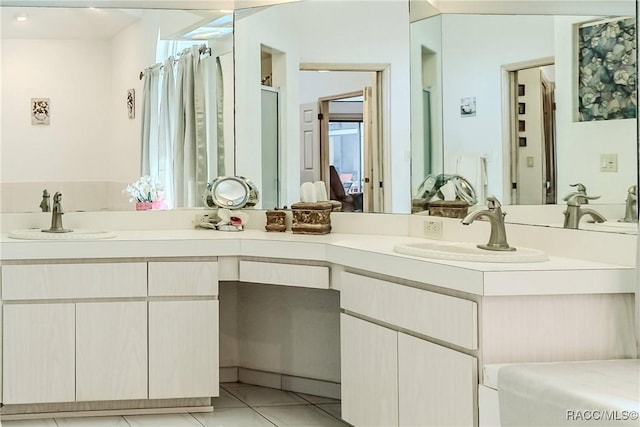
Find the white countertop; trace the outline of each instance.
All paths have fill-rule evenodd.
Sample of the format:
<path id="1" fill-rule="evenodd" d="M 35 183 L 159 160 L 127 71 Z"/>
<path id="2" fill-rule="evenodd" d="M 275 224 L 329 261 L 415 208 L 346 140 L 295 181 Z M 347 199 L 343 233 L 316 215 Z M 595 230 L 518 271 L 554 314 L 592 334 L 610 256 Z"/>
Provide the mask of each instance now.
<path id="1" fill-rule="evenodd" d="M 115 239 L 63 241 L 11 239 L 7 234 L 0 234 L 0 261 L 17 260 L 179 257 L 204 256 L 245 256 L 322 261 L 353 268 L 483 296 L 570 294 L 607 293 L 633 293 L 635 289 L 635 273 L 633 267 L 551 256 L 548 261 L 533 263 L 504 263 L 474 262 L 428 259 L 395 253 L 393 248 L 395 244 L 425 241 L 421 238 L 402 236 L 385 236 L 333 233 L 317 236 L 286 233 L 270 233 L 258 230 L 247 230 L 240 232 L 222 232 L 210 230 L 163 230 L 117 231 Z"/>

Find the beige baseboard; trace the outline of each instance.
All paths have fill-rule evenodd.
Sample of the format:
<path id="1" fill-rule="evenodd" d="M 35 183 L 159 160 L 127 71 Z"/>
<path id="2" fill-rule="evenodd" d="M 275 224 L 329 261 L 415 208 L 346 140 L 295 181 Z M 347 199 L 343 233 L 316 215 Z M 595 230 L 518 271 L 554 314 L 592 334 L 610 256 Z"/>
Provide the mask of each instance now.
<path id="1" fill-rule="evenodd" d="M 266 387 L 307 394 L 341 400 L 341 388 L 340 383 L 283 374 L 238 367 L 238 382 Z"/>

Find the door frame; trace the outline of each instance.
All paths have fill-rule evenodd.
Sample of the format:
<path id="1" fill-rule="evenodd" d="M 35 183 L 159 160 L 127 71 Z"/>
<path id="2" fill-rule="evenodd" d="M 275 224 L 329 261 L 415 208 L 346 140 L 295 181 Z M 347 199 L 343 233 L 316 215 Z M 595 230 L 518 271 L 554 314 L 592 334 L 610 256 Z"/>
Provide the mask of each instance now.
<path id="1" fill-rule="evenodd" d="M 512 188 L 512 182 L 517 173 L 516 151 L 512 149 L 512 145 L 517 139 L 516 123 L 513 122 L 517 111 L 517 92 L 514 86 L 514 73 L 519 70 L 524 69 L 541 67 L 555 64 L 555 57 L 544 57 L 510 64 L 505 64 L 501 66 L 501 81 L 502 129 L 503 149 L 502 154 L 503 166 L 502 170 L 503 182 L 503 204 L 508 205 L 514 204 L 515 200 L 515 192 Z"/>
<path id="2" fill-rule="evenodd" d="M 390 64 L 386 63 L 300 63 L 299 71 L 337 71 L 372 72 L 376 74 L 375 83 L 372 87 L 377 111 L 376 117 L 372 118 L 377 129 L 378 141 L 378 154 L 373 156 L 377 161 L 378 167 L 377 176 L 373 176 L 380 183 L 374 183 L 375 194 L 372 198 L 373 212 L 385 212 L 385 207 L 391 207 L 391 194 L 383 190 L 391 185 L 390 167 L 391 163 L 390 155 L 391 151 L 390 138 L 391 140 L 390 127 L 391 114 L 389 101 L 390 87 Z M 323 167 L 321 163 L 321 175 Z"/>

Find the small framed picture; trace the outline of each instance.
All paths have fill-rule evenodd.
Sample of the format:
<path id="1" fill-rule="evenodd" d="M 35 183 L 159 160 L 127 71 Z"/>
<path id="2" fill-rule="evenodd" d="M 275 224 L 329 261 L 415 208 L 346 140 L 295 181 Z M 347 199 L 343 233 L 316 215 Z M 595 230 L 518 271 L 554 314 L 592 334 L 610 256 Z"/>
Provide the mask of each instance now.
<path id="1" fill-rule="evenodd" d="M 525 96 L 525 85 L 523 84 L 518 84 L 518 96 Z"/>
<path id="2" fill-rule="evenodd" d="M 526 147 L 527 145 L 527 138 L 525 137 L 519 137 L 518 141 L 519 143 L 519 147 Z"/>
<path id="3" fill-rule="evenodd" d="M 461 117 L 472 117 L 476 115 L 476 97 L 467 97 L 461 99 L 460 108 L 460 113 Z"/>
<path id="4" fill-rule="evenodd" d="M 127 97 L 126 102 L 128 118 L 130 119 L 134 119 L 135 117 L 135 89 L 128 89 L 127 92 Z"/>
<path id="5" fill-rule="evenodd" d="M 519 132 L 525 132 L 526 128 L 525 120 L 519 120 L 518 123 L 518 128 Z"/>
<path id="6" fill-rule="evenodd" d="M 518 114 L 522 114 L 521 115 L 526 113 L 526 104 L 524 103 L 518 103 Z"/>
<path id="7" fill-rule="evenodd" d="M 31 98 L 31 121 L 32 125 L 50 125 L 50 98 Z"/>

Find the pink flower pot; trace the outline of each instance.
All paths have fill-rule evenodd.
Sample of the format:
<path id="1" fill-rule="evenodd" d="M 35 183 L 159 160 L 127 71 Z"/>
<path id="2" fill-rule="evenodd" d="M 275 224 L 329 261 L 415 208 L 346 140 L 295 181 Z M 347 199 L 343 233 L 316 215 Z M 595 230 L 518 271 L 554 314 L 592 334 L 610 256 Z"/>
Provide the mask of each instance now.
<path id="1" fill-rule="evenodd" d="M 153 209 L 153 202 L 136 202 L 136 210 L 139 211 L 145 210 L 149 210 Z"/>

